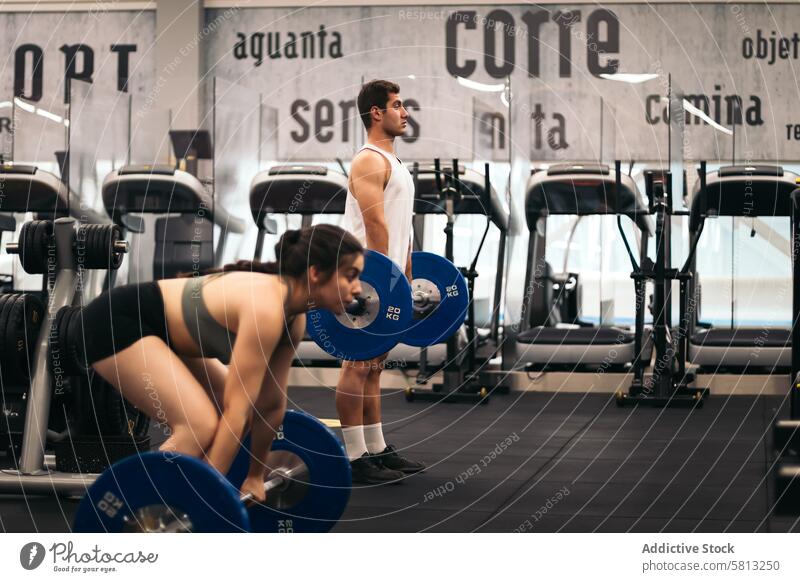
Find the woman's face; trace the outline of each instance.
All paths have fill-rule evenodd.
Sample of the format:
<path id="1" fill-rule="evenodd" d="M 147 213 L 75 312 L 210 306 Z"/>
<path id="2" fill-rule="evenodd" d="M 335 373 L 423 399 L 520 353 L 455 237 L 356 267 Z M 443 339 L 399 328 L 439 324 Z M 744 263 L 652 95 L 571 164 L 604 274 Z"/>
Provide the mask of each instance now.
<path id="1" fill-rule="evenodd" d="M 317 289 L 316 306 L 330 311 L 336 314 L 343 314 L 346 307 L 361 291 L 360 275 L 364 267 L 364 259 L 363 254 L 360 253 L 344 258 L 336 271 L 326 281 L 319 284 Z"/>

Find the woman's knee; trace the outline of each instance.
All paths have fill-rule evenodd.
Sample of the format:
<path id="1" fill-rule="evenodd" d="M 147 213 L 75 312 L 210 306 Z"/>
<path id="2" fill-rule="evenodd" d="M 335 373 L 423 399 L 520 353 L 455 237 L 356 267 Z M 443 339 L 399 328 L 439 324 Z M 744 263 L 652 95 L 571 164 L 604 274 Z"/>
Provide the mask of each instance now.
<path id="1" fill-rule="evenodd" d="M 204 452 L 210 448 L 216 435 L 219 423 L 219 419 L 216 413 L 206 413 L 190 419 L 189 429 L 193 435 L 197 446 Z"/>
<path id="2" fill-rule="evenodd" d="M 159 450 L 175 454 L 183 454 L 195 457 L 202 457 L 210 448 L 213 442 L 218 424 L 217 417 L 194 417 L 191 422 L 174 424 L 170 426 L 171 436 L 160 446 Z"/>

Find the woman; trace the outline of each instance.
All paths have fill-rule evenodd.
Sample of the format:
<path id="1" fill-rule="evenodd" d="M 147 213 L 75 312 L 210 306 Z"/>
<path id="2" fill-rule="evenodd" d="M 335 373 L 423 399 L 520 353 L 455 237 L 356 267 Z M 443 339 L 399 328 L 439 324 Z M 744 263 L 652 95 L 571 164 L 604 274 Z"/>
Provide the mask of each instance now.
<path id="1" fill-rule="evenodd" d="M 252 493 L 257 501 L 264 501 L 265 462 L 275 433 L 285 414 L 288 371 L 294 356 L 294 345 L 303 339 L 306 311 L 313 307 L 343 313 L 345 305 L 361 292 L 359 277 L 364 265 L 362 245 L 350 234 L 334 225 L 321 225 L 286 232 L 275 246 L 276 262 L 240 261 L 204 275 L 123 286 L 99 296 L 84 308 L 86 356 L 96 372 L 119 390 L 131 404 L 169 426 L 172 433 L 160 449 L 204 458 L 224 475 L 231 466 L 246 428 L 251 431 L 252 459 L 248 475 L 241 488 L 242 493 Z"/>

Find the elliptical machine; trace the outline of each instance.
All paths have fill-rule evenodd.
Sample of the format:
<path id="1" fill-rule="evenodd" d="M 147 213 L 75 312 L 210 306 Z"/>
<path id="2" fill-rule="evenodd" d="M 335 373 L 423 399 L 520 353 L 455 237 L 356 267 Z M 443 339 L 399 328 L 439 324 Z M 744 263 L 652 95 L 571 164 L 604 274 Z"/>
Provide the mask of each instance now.
<path id="1" fill-rule="evenodd" d="M 467 339 L 466 354 L 460 354 L 457 333 L 447 340 L 445 365 L 442 370 L 443 380 L 441 384 L 434 384 L 431 391 L 408 388 L 405 393 L 407 401 L 421 400 L 428 401 L 488 403 L 490 389 L 483 376 L 482 369 L 488 362 L 478 364 L 476 356 L 477 335 L 475 319 L 474 296 L 475 280 L 478 275 L 476 265 L 488 233 L 489 222 L 482 236 L 473 260 L 469 267 L 460 269 L 466 280 L 470 300 L 467 315 Z M 437 157 L 434 161 L 434 174 L 436 186 L 447 220 L 444 230 L 445 238 L 445 258 L 454 263 L 454 242 L 455 206 L 460 203 L 464 194 L 462 190 L 463 183 L 460 177 L 458 160 L 454 158 L 451 168 L 441 168 L 440 161 Z M 484 168 L 485 192 L 491 192 L 490 168 L 487 162 Z M 418 382 L 425 385 L 428 381 L 428 377 L 418 376 Z M 419 167 L 415 163 L 413 175 L 418 179 Z"/>
<path id="2" fill-rule="evenodd" d="M 656 216 L 656 246 L 655 261 L 647 257 L 638 265 L 619 220 L 618 226 L 633 268 L 631 275 L 635 283 L 637 307 L 636 325 L 637 349 L 639 357 L 644 324 L 644 306 L 647 281 L 652 281 L 654 288 L 652 308 L 655 361 L 651 378 L 645 378 L 643 365 L 634 365 L 634 378 L 627 393 L 620 390 L 616 395 L 617 405 L 639 404 L 659 407 L 668 406 L 701 407 L 709 389 L 690 386 L 695 380 L 695 374 L 686 371 L 687 336 L 693 311 L 689 307 L 689 294 L 693 275 L 691 267 L 702 229 L 703 221 L 691 240 L 687 259 L 680 269 L 671 267 L 671 216 L 685 213 L 673 211 L 672 186 L 672 173 L 664 170 L 647 170 L 644 175 L 650 213 Z M 680 322 L 676 328 L 672 328 L 672 282 L 678 280 L 680 288 Z M 700 162 L 700 215 L 705 218 L 707 211 L 705 185 L 706 163 Z M 619 182 L 621 162 L 616 161 L 617 178 Z"/>
<path id="3" fill-rule="evenodd" d="M 793 269 L 793 291 L 791 341 L 792 348 L 789 402 L 789 419 L 775 421 L 773 428 L 773 448 L 776 453 L 776 458 L 773 468 L 776 499 L 775 512 L 795 515 L 800 514 L 800 321 L 800 244 L 800 179 L 798 179 L 798 188 L 791 193 L 792 206 L 791 223 L 792 240 L 791 253 Z"/>

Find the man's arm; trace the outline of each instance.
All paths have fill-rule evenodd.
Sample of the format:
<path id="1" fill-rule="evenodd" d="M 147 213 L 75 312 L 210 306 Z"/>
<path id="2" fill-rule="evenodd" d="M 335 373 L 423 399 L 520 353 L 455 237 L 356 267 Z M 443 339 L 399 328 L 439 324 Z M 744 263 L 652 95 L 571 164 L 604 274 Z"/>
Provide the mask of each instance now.
<path id="1" fill-rule="evenodd" d="M 412 253 L 412 244 L 410 240 L 408 251 L 405 274 L 409 281 L 412 282 L 412 257 L 411 259 Z"/>
<path id="2" fill-rule="evenodd" d="M 388 163 L 381 154 L 367 150 L 355 158 L 351 169 L 350 180 L 351 192 L 359 205 L 364 223 L 368 248 L 388 255 L 389 247 L 389 234 L 384 211 L 384 188 L 387 181 L 387 167 Z"/>

